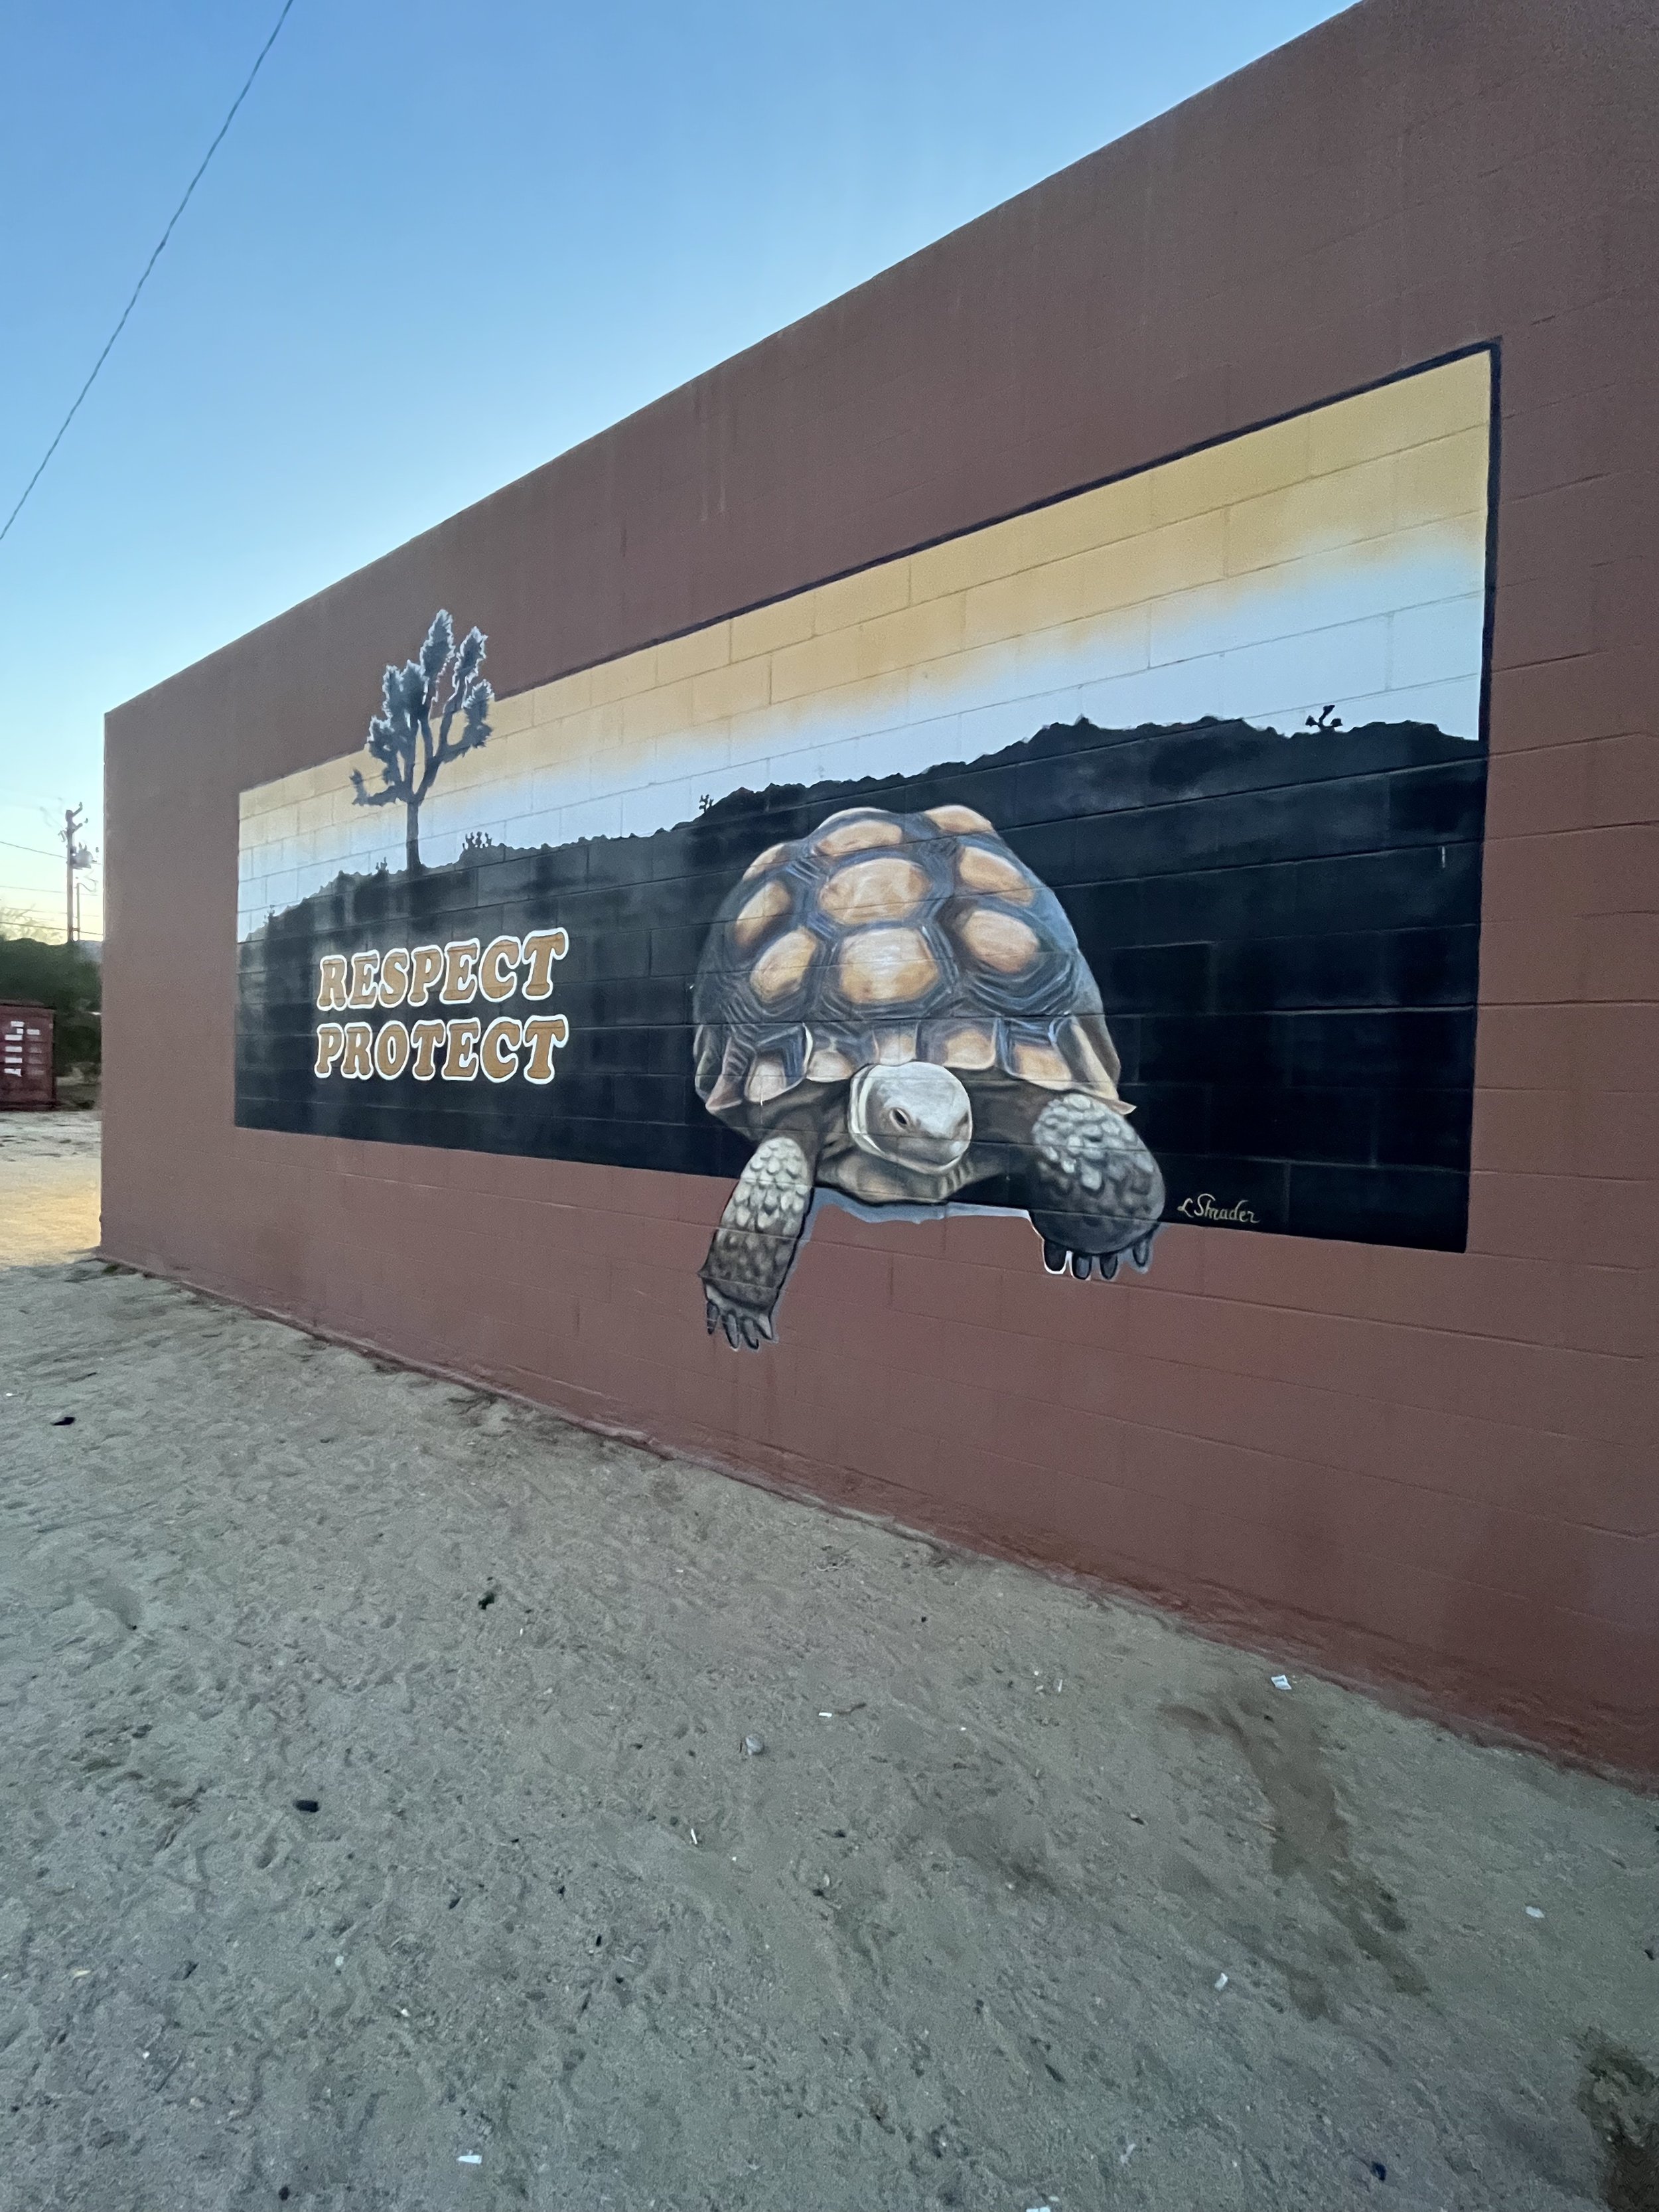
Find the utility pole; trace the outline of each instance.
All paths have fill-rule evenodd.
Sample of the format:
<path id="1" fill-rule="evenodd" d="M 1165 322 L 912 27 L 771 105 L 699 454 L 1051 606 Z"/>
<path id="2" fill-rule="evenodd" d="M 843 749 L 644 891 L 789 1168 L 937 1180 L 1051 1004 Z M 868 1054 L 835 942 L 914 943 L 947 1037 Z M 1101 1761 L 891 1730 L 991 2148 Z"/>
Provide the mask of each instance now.
<path id="1" fill-rule="evenodd" d="M 59 835 L 65 846 L 66 943 L 74 943 L 77 938 L 76 873 L 91 865 L 92 857 L 88 850 L 76 841 L 84 820 L 84 806 L 65 809 L 64 826 Z"/>

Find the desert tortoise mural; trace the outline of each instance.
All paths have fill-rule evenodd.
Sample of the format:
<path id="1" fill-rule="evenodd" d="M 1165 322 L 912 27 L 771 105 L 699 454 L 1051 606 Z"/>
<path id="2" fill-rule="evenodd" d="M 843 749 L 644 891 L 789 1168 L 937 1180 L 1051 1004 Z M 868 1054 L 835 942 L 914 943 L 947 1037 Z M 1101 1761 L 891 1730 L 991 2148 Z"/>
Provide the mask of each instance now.
<path id="1" fill-rule="evenodd" d="M 1164 1206 L 1159 1167 L 1129 1126 L 1098 989 L 1058 898 L 1010 850 L 989 821 L 965 805 L 944 805 L 916 815 L 859 807 L 832 815 L 806 837 L 763 851 L 723 902 L 705 948 L 694 990 L 696 1085 L 708 1109 L 757 1144 L 721 1218 L 702 1269 L 709 1329 L 750 1348 L 775 1336 L 774 1316 L 818 1185 L 867 1206 L 939 1211 L 968 1186 L 1004 1176 L 1027 1207 L 1050 1272 L 1111 1279 L 1123 1255 L 1144 1270 Z"/>

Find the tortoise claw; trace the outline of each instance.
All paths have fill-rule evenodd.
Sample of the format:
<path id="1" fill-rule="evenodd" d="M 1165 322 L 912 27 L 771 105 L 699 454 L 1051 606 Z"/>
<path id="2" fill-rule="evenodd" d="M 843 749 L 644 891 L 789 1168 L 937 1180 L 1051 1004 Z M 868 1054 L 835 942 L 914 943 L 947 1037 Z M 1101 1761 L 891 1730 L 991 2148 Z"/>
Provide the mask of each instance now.
<path id="1" fill-rule="evenodd" d="M 707 1329 L 710 1335 L 722 1330 L 729 1345 L 734 1349 L 760 1349 L 763 1343 L 775 1341 L 775 1330 L 769 1316 L 747 1310 L 705 1286 Z"/>
<path id="2" fill-rule="evenodd" d="M 1079 1281 L 1088 1280 L 1093 1273 L 1102 1283 L 1115 1280 L 1123 1260 L 1127 1255 L 1144 1272 L 1146 1262 L 1139 1255 L 1143 1249 L 1150 1252 L 1150 1239 L 1146 1239 L 1127 1255 L 1123 1251 L 1099 1255 L 1070 1249 L 1052 1241 L 1044 1241 L 1043 1266 L 1049 1275 L 1070 1275 Z"/>

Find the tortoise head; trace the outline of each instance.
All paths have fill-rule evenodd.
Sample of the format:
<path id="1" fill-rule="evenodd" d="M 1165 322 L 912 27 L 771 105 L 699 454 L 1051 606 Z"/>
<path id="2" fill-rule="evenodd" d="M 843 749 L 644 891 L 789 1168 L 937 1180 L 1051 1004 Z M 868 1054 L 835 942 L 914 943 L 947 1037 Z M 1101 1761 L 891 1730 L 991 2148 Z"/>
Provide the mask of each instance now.
<path id="1" fill-rule="evenodd" d="M 879 1065 L 861 1068 L 852 1080 L 848 1109 L 848 1133 L 860 1149 L 895 1165 L 930 1173 L 953 1167 L 967 1151 L 973 1134 L 973 1115 L 968 1091 L 947 1067 L 924 1061 L 914 1061 L 901 1065 Z"/>

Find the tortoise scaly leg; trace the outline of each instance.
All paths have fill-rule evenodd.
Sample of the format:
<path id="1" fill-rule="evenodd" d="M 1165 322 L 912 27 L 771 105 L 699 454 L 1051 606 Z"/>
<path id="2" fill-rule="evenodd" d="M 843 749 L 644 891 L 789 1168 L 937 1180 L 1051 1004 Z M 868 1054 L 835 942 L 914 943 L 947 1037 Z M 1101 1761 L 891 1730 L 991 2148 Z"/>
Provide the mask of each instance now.
<path id="1" fill-rule="evenodd" d="M 727 1203 L 700 1273 L 705 1290 L 708 1331 L 722 1328 L 730 1345 L 758 1349 L 763 1340 L 775 1340 L 773 1316 L 791 1268 L 811 1200 L 816 1164 L 793 1136 L 773 1135 L 757 1146 Z"/>
<path id="2" fill-rule="evenodd" d="M 1031 1129 L 1030 1207 L 1032 1224 L 1043 1240 L 1045 1268 L 1085 1279 L 1097 1267 L 1101 1280 L 1111 1280 L 1126 1253 L 1138 1269 L 1146 1270 L 1164 1202 L 1164 1185 L 1156 1161 L 1121 1115 L 1095 1095 L 1072 1091 L 1052 1100 L 1036 1115 Z"/>

